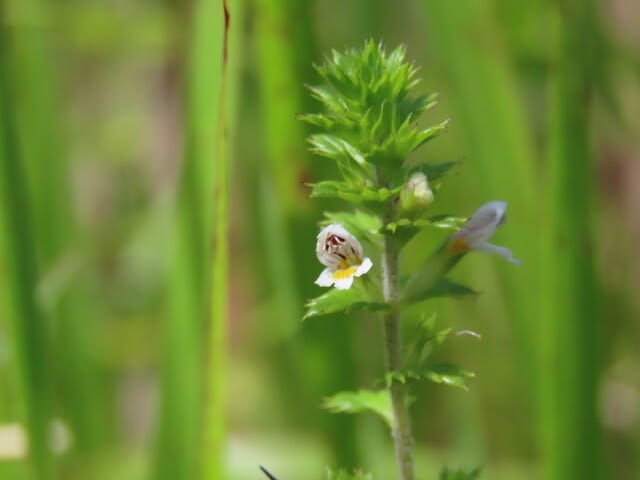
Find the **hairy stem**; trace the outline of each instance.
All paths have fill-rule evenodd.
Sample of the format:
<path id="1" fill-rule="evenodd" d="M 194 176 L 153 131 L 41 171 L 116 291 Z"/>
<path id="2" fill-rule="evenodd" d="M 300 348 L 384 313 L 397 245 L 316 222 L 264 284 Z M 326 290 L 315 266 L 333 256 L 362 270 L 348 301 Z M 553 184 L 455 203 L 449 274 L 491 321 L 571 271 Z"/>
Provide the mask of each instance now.
<path id="1" fill-rule="evenodd" d="M 400 336 L 399 311 L 397 306 L 398 294 L 398 259 L 399 249 L 391 237 L 385 237 L 383 269 L 383 288 L 385 301 L 394 306 L 384 318 L 384 327 L 386 358 L 386 371 L 391 372 L 401 369 L 402 351 Z M 407 393 L 405 385 L 394 381 L 389 388 L 393 417 L 393 437 L 396 459 L 400 480 L 414 480 L 413 457 L 413 439 L 411 431 L 411 424 L 407 406 Z"/>

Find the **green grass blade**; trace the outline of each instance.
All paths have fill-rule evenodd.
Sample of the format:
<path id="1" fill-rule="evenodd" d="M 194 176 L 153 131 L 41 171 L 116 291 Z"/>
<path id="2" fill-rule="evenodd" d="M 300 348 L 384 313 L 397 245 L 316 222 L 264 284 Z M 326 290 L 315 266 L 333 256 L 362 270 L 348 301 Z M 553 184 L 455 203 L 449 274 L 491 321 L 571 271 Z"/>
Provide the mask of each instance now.
<path id="1" fill-rule="evenodd" d="M 525 407 L 533 414 L 535 405 L 527 399 L 534 398 L 536 373 L 536 353 L 535 336 L 537 319 L 532 308 L 532 292 L 537 291 L 539 245 L 537 199 L 536 186 L 538 182 L 535 166 L 535 151 L 513 68 L 509 61 L 501 30 L 493 15 L 493 3 L 464 0 L 456 3 L 426 0 L 424 11 L 427 28 L 429 49 L 433 52 L 443 88 L 441 97 L 444 104 L 450 104 L 452 118 L 451 129 L 462 135 L 465 150 L 455 152 L 465 157 L 464 168 L 469 182 L 460 187 L 459 196 L 467 205 L 470 193 L 481 202 L 497 199 L 508 201 L 508 225 L 500 233 L 499 243 L 506 244 L 523 259 L 523 265 L 516 269 L 493 263 L 488 270 L 480 273 L 485 282 L 494 282 L 503 289 L 516 344 L 518 371 L 522 371 L 521 380 L 516 387 Z"/>
<path id="2" fill-rule="evenodd" d="M 336 464 L 346 467 L 358 465 L 358 447 L 356 439 L 355 419 L 332 418 L 317 408 L 317 402 L 325 395 L 338 390 L 352 387 L 357 376 L 353 359 L 353 341 L 356 325 L 352 322 L 342 322 L 340 335 L 336 338 L 335 327 L 341 319 L 336 317 L 327 322 L 307 327 L 305 332 L 299 331 L 304 299 L 319 294 L 313 282 L 319 268 L 313 249 L 319 215 L 305 198 L 304 178 L 312 171 L 316 173 L 334 167 L 321 159 L 311 163 L 305 146 L 306 126 L 297 117 L 300 113 L 317 110 L 319 106 L 304 89 L 304 84 L 320 82 L 320 77 L 309 69 L 314 59 L 312 48 L 314 40 L 310 13 L 314 10 L 311 2 L 290 0 L 256 0 L 256 36 L 265 151 L 253 165 L 258 177 L 255 183 L 257 195 L 256 202 L 261 230 L 265 271 L 263 284 L 270 286 L 269 294 L 273 299 L 270 327 L 265 330 L 271 344 L 287 340 L 276 361 L 279 382 L 289 413 L 290 423 L 299 428 L 302 421 L 315 430 L 321 429 L 327 438 Z M 293 381 L 299 386 L 294 393 L 288 387 Z M 294 333 L 299 336 L 297 342 L 287 341 Z M 329 352 L 326 348 L 329 343 L 332 347 Z M 303 342 L 302 346 L 292 344 Z"/>
<path id="3" fill-rule="evenodd" d="M 204 376 L 205 387 L 202 442 L 200 448 L 200 477 L 204 480 L 214 480 L 226 477 L 227 383 L 229 364 L 228 360 L 229 284 L 230 280 L 229 203 L 231 199 L 229 187 L 232 152 L 230 141 L 236 134 L 236 112 L 238 100 L 243 4 L 242 0 L 225 0 L 218 4 L 216 15 L 211 19 L 217 22 L 209 27 L 215 30 L 222 44 L 213 60 L 221 67 L 221 73 L 217 117 L 217 128 L 215 134 L 216 150 L 213 194 L 213 253 L 211 261 L 211 271 L 209 320 L 207 331 Z"/>
<path id="4" fill-rule="evenodd" d="M 299 173 L 308 157 L 305 151 L 304 136 L 304 128 L 301 122 L 297 120 L 297 115 L 303 112 L 303 83 L 298 59 L 307 51 L 307 42 L 308 32 L 301 33 L 297 30 L 300 23 L 305 24 L 296 15 L 296 3 L 289 0 L 256 0 L 256 7 L 259 13 L 257 17 L 257 31 L 261 96 L 265 120 L 264 124 L 265 132 L 264 138 L 266 151 L 263 166 L 274 186 L 280 208 L 287 215 L 305 205 L 300 200 L 302 196 Z M 310 60 L 307 55 L 306 62 Z"/>
<path id="5" fill-rule="evenodd" d="M 175 226 L 171 252 L 171 274 L 169 280 L 169 307 L 165 335 L 165 356 L 163 362 L 163 379 L 160 422 L 153 476 L 158 479 L 197 478 L 202 417 L 203 373 L 203 333 L 207 315 L 209 274 L 214 206 L 219 208 L 214 198 L 214 182 L 218 183 L 218 122 L 222 68 L 223 29 L 224 23 L 222 1 L 200 0 L 193 4 L 190 16 L 187 51 L 185 151 L 180 179 L 175 217 Z M 220 466 L 222 452 L 209 452 L 209 463 Z M 214 414 L 224 416 L 218 409 Z"/>
<path id="6" fill-rule="evenodd" d="M 9 33 L 4 25 L 0 31 L 0 235 L 2 262 L 4 266 L 2 274 L 3 315 L 10 320 L 12 328 L 12 345 L 15 353 L 23 403 L 23 411 L 30 445 L 29 455 L 33 465 L 33 476 L 41 480 L 53 479 L 54 473 L 54 462 L 48 443 L 49 423 L 53 414 L 50 345 L 50 337 L 47 324 L 36 303 L 35 293 L 38 278 L 35 240 L 33 226 L 34 220 L 29 198 L 24 159 L 19 147 L 15 107 L 12 103 L 15 90 L 8 64 L 9 54 Z"/>
<path id="7" fill-rule="evenodd" d="M 21 154 L 25 166 L 30 204 L 33 212 L 34 244 L 41 273 L 39 291 L 47 294 L 39 296 L 42 307 L 56 328 L 55 345 L 57 365 L 56 373 L 60 383 L 62 414 L 73 434 L 73 448 L 77 451 L 92 451 L 104 443 L 107 428 L 103 413 L 106 407 L 91 350 L 91 337 L 92 317 L 88 312 L 81 281 L 74 278 L 59 286 L 47 280 L 77 253 L 70 250 L 76 229 L 72 218 L 70 174 L 67 155 L 62 146 L 61 120 L 58 116 L 62 110 L 56 97 L 59 92 L 56 70 L 51 61 L 54 52 L 50 40 L 47 25 L 31 22 L 11 29 L 11 51 L 7 52 L 14 78 L 20 80 L 13 99 L 17 108 L 16 122 Z"/>
<path id="8" fill-rule="evenodd" d="M 597 409 L 599 367 L 598 352 L 598 329 L 599 293 L 594 266 L 592 229 L 594 224 L 596 163 L 589 143 L 590 131 L 589 126 L 594 85 L 591 53 L 594 46 L 589 43 L 595 14 L 593 2 L 567 1 L 559 4 L 556 28 L 557 56 L 554 69 L 550 71 L 549 166 L 548 225 L 543 259 L 544 287 L 542 295 L 539 342 L 541 347 L 541 367 L 547 375 L 540 375 L 541 411 L 541 438 L 543 450 L 543 478 L 551 480 L 588 479 L 602 478 L 602 464 Z"/>

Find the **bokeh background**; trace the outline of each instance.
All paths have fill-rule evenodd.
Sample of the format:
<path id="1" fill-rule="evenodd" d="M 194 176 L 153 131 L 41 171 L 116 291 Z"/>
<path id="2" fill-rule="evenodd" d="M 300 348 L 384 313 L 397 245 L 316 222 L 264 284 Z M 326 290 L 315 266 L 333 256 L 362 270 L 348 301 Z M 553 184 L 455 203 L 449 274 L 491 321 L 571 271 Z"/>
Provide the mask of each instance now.
<path id="1" fill-rule="evenodd" d="M 452 276 L 483 293 L 473 300 L 429 302 L 407 312 L 407 317 L 436 314 L 440 325 L 477 331 L 483 338 L 455 337 L 438 355 L 476 372 L 469 392 L 432 384 L 415 387 L 414 415 L 419 479 L 435 479 L 442 466 L 483 467 L 484 479 L 640 479 L 640 254 L 640 4 L 634 0 L 399 0 L 227 0 L 227 24 L 220 0 L 0 0 L 0 479 L 259 479 L 262 464 L 282 480 L 322 478 L 325 466 L 362 467 L 384 480 L 395 478 L 390 438 L 377 417 L 332 415 L 320 408 L 322 398 L 340 390 L 374 386 L 383 366 L 379 324 L 375 318 L 334 316 L 301 322 L 304 300 L 321 293 L 312 283 L 321 268 L 314 256 L 314 239 L 324 211 L 345 207 L 337 202 L 308 200 L 306 183 L 336 174 L 333 165 L 306 152 L 305 137 L 312 131 L 295 116 L 319 109 L 303 87 L 320 81 L 311 66 L 331 50 L 359 46 L 370 37 L 392 47 L 404 43 L 423 80 L 416 92 L 440 91 L 440 104 L 425 116 L 424 124 L 452 118 L 448 132 L 415 154 L 418 161 L 460 161 L 460 166 L 438 192 L 433 212 L 467 215 L 486 200 L 501 199 L 509 202 L 509 220 L 495 237 L 525 262 L 518 268 L 482 254 L 468 256 Z M 401 261 L 406 272 L 416 267 L 441 239 L 423 235 L 413 240 Z"/>

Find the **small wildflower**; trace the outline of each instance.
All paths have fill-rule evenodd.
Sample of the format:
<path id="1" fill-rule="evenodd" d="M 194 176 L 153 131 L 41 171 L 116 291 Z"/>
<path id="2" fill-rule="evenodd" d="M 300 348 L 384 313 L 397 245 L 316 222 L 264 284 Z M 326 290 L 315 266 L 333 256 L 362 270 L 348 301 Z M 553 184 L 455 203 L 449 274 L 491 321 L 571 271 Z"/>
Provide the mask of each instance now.
<path id="1" fill-rule="evenodd" d="M 363 251 L 360 242 L 341 225 L 337 224 L 331 224 L 321 230 L 317 238 L 316 251 L 318 260 L 326 267 L 315 282 L 319 286 L 328 287 L 334 284 L 337 289 L 347 289 L 351 287 L 355 276 L 359 277 L 370 271 L 373 262 L 368 258 L 363 256 Z"/>
<path id="2" fill-rule="evenodd" d="M 503 224 L 506 219 L 506 203 L 502 201 L 493 201 L 484 205 L 475 212 L 461 229 L 453 235 L 449 244 L 448 248 L 451 253 L 460 253 L 472 250 L 477 250 L 492 253 L 500 256 L 512 263 L 519 265 L 521 261 L 514 258 L 510 250 L 504 247 L 491 244 L 486 241 L 495 233 L 497 227 Z"/>

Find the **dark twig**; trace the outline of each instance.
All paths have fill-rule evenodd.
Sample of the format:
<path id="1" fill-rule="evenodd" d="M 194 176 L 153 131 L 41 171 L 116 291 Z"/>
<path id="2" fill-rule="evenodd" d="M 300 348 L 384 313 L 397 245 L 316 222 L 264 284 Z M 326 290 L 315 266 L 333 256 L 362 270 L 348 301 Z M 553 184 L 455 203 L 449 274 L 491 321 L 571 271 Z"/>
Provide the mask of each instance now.
<path id="1" fill-rule="evenodd" d="M 259 466 L 260 470 L 271 480 L 277 480 L 276 477 L 275 477 L 263 467 L 261 466 Z"/>

